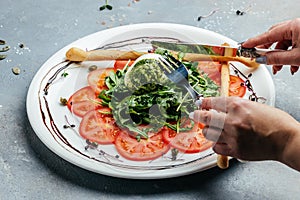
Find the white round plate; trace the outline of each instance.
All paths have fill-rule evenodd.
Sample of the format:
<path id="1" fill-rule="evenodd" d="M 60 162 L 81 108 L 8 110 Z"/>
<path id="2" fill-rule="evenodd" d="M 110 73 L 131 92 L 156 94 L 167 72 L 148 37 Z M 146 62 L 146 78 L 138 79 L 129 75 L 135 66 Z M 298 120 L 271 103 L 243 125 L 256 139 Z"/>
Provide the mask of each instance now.
<path id="1" fill-rule="evenodd" d="M 126 160 L 125 158 L 119 157 L 114 145 L 99 145 L 97 149 L 91 149 L 85 150 L 86 142 L 78 133 L 80 119 L 76 117 L 64 106 L 60 105 L 60 97 L 68 98 L 77 90 L 87 85 L 88 66 L 95 64 L 100 67 L 112 67 L 115 61 L 83 62 L 79 68 L 77 64 L 65 62 L 65 54 L 68 49 L 72 47 L 77 47 L 89 50 L 101 47 L 108 48 L 131 50 L 146 51 L 152 47 L 148 41 L 152 39 L 165 41 L 176 40 L 195 43 L 199 42 L 219 45 L 225 42 L 235 46 L 236 42 L 222 35 L 206 30 L 190 26 L 174 24 L 160 23 L 147 23 L 142 24 L 123 26 L 102 31 L 89 35 L 74 42 L 60 50 L 44 63 L 33 79 L 28 92 L 27 99 L 27 111 L 30 122 L 35 132 L 42 142 L 57 155 L 66 160 L 82 168 L 101 174 L 117 177 L 136 179 L 154 179 L 175 177 L 189 174 L 201 171 L 216 166 L 216 156 L 211 149 L 195 154 L 179 154 L 176 160 L 172 160 L 170 152 L 156 160 L 139 162 Z M 239 63 L 235 63 L 239 70 L 246 74 L 252 73 L 250 80 L 257 95 L 265 98 L 267 104 L 274 105 L 275 95 L 274 87 L 272 79 L 264 65 L 254 70 L 246 67 Z M 66 123 L 74 124 L 76 128 L 63 128 Z M 62 73 L 69 73 L 66 77 L 61 76 Z M 245 98 L 249 96 L 247 91 Z"/>

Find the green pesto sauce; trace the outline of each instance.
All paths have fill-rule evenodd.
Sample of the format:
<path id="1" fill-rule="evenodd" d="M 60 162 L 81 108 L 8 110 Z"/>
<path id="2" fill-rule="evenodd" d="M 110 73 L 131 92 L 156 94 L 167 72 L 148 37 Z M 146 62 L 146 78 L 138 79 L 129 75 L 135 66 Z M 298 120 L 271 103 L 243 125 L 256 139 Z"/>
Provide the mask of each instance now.
<path id="1" fill-rule="evenodd" d="M 159 65 L 159 61 L 155 59 L 149 58 L 150 59 L 145 59 L 141 60 L 135 64 L 131 70 L 128 75 L 128 79 L 127 86 L 130 90 L 136 90 L 142 86 L 148 84 L 153 84 L 165 85 L 169 80 L 162 70 L 161 69 Z"/>

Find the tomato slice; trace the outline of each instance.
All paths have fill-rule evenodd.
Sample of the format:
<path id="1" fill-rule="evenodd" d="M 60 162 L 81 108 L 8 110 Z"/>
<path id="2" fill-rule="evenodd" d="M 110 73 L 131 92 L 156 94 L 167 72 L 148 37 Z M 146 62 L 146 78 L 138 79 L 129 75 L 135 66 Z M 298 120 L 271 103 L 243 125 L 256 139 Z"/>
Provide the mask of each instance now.
<path id="1" fill-rule="evenodd" d="M 160 132 L 151 136 L 147 139 L 140 139 L 140 141 L 139 141 L 135 138 L 131 136 L 126 132 L 122 131 L 117 137 L 115 141 L 115 144 L 116 148 L 120 155 L 129 160 L 138 161 L 142 161 L 153 160 L 160 157 L 166 153 L 169 149 L 169 145 L 164 142 L 163 139 L 162 133 Z"/>
<path id="2" fill-rule="evenodd" d="M 114 64 L 114 68 L 115 70 L 119 69 L 123 69 L 126 65 L 128 62 L 128 60 L 116 60 Z M 134 62 L 134 60 L 130 60 L 128 65 L 131 66 Z"/>
<path id="3" fill-rule="evenodd" d="M 98 94 L 104 89 L 108 89 L 107 88 L 105 84 L 105 79 L 109 74 L 112 70 L 113 71 L 115 70 L 112 68 L 104 68 L 102 69 L 98 69 L 93 71 L 89 73 L 87 78 L 88 80 L 88 84 L 93 88 L 97 95 Z"/>
<path id="4" fill-rule="evenodd" d="M 223 56 L 225 52 L 225 48 L 223 47 L 214 46 L 213 48 L 212 46 L 212 50 L 217 54 Z M 232 57 L 236 56 L 236 52 L 235 52 L 230 56 L 234 56 Z"/>
<path id="5" fill-rule="evenodd" d="M 198 68 L 201 72 L 202 71 L 207 74 L 209 78 L 213 80 L 217 85 L 221 85 L 221 64 L 218 62 L 214 62 L 200 61 L 202 62 L 198 62 Z"/>
<path id="6" fill-rule="evenodd" d="M 243 80 L 239 77 L 238 76 L 230 75 L 230 81 L 229 92 L 229 96 L 234 96 L 243 97 L 245 95 L 246 91 L 246 86 L 244 86 L 244 80 Z"/>
<path id="7" fill-rule="evenodd" d="M 221 85 L 221 64 L 217 62 L 198 62 L 198 69 L 208 74 L 208 77 L 212 79 L 217 85 Z M 230 75 L 230 81 L 229 96 L 237 96 L 242 97 L 245 95 L 246 91 L 246 87 L 242 85 L 244 82 L 240 77 L 232 75 Z"/>
<path id="8" fill-rule="evenodd" d="M 175 148 L 182 152 L 187 153 L 196 153 L 209 149 L 213 144 L 212 142 L 207 140 L 202 133 L 203 124 L 198 124 L 196 125 L 195 125 L 193 129 L 189 131 L 176 133 L 175 131 L 168 128 L 163 130 L 163 137 L 164 141 L 174 148 Z"/>
<path id="9" fill-rule="evenodd" d="M 96 99 L 96 96 L 94 90 L 89 86 L 85 87 L 84 87 L 75 92 L 68 100 L 67 106 L 71 112 L 80 117 L 83 117 L 88 111 L 96 109 L 98 106 L 97 104 L 92 101 Z"/>
<path id="10" fill-rule="evenodd" d="M 89 141 L 98 143 L 99 144 L 112 144 L 115 140 L 116 137 L 120 131 L 120 129 L 115 125 L 115 121 L 112 116 L 108 115 L 102 114 L 96 110 L 92 110 L 85 114 L 80 124 L 79 131 L 80 135 L 84 138 L 89 140 Z"/>

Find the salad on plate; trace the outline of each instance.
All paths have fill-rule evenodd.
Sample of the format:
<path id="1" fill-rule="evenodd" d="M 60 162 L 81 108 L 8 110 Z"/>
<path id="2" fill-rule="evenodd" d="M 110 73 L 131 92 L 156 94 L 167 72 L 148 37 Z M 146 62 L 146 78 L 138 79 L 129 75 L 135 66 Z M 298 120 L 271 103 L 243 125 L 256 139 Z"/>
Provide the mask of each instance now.
<path id="1" fill-rule="evenodd" d="M 109 145 L 114 146 L 120 156 L 126 159 L 134 161 L 150 161 L 163 156 L 170 151 L 172 155 L 176 158 L 176 153 L 192 154 L 207 150 L 214 144 L 204 138 L 202 131 L 204 125 L 200 123 L 196 123 L 188 118 L 188 114 L 197 108 L 192 98 L 185 89 L 169 80 L 161 68 L 162 64 L 156 55 L 165 52 L 172 55 L 172 52 L 165 49 L 158 48 L 133 60 L 116 60 L 111 68 L 100 68 L 92 70 L 87 77 L 88 84 L 75 92 L 68 98 L 67 106 L 72 113 L 81 119 L 79 130 L 80 136 L 86 140 L 88 146 Z M 219 96 L 222 81 L 221 71 L 222 63 L 210 61 L 189 62 L 183 60 L 184 51 L 177 54 L 177 58 L 184 64 L 188 71 L 188 81 L 195 91 L 205 97 Z M 230 81 L 227 95 L 244 97 L 246 91 L 246 87 L 242 78 L 238 74 L 227 76 Z"/>

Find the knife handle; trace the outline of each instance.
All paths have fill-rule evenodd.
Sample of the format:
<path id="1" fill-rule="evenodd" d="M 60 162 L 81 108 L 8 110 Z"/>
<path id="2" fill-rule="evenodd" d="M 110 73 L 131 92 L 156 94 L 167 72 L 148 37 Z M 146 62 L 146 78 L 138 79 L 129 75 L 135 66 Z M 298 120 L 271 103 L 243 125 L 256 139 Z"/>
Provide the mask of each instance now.
<path id="1" fill-rule="evenodd" d="M 241 46 L 240 46 L 237 51 L 237 55 L 240 56 L 248 58 L 256 58 L 261 56 L 265 56 L 267 53 L 272 52 L 283 52 L 287 50 L 277 49 L 271 49 L 255 48 L 257 47 L 251 48 L 245 48 Z"/>
<path id="2" fill-rule="evenodd" d="M 261 56 L 263 56 L 267 54 L 265 53 L 272 52 L 284 52 L 287 50 L 277 49 L 269 49 L 255 48 L 256 49 L 256 53 L 260 55 Z"/>

